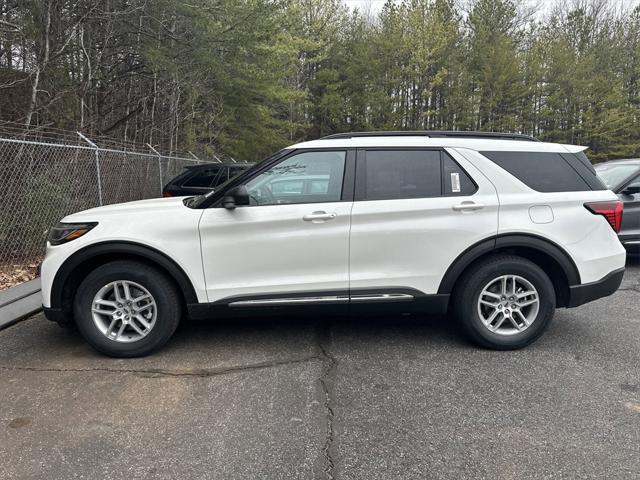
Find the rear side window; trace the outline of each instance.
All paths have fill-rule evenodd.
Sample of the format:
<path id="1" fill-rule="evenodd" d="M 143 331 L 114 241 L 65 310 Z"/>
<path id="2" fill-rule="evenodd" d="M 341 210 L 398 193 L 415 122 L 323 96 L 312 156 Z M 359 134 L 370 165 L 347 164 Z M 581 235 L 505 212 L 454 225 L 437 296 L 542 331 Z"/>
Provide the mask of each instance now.
<path id="1" fill-rule="evenodd" d="M 474 194 L 478 187 L 469 176 L 446 152 L 438 150 L 384 150 L 367 150 L 364 161 L 359 165 L 357 176 L 359 185 L 357 195 L 357 200 L 378 200 L 424 198 L 447 196 L 466 196 Z"/>
<path id="2" fill-rule="evenodd" d="M 228 168 L 223 168 L 217 176 L 213 179 L 213 183 L 210 185 L 213 187 L 217 187 L 217 186 L 222 184 L 229 180 L 229 172 Z"/>
<path id="3" fill-rule="evenodd" d="M 214 167 L 200 170 L 193 176 L 186 181 L 182 186 L 189 187 L 197 187 L 204 188 L 212 186 L 213 182 L 221 172 L 221 167 Z"/>
<path id="4" fill-rule="evenodd" d="M 440 152 L 424 150 L 370 150 L 366 152 L 365 180 L 365 199 L 370 200 L 419 198 L 440 196 L 442 192 L 440 169 Z"/>
<path id="5" fill-rule="evenodd" d="M 534 190 L 541 192 L 557 192 L 586 191 L 595 189 L 589 184 L 602 185 L 595 175 L 588 171 L 586 167 L 579 158 L 569 154 L 580 167 L 575 167 L 566 159 L 564 154 L 548 152 L 521 152 L 490 151 L 481 153 L 488 158 Z M 587 174 L 592 176 L 594 180 L 590 183 L 584 178 Z M 581 174 L 576 168 L 585 170 Z"/>

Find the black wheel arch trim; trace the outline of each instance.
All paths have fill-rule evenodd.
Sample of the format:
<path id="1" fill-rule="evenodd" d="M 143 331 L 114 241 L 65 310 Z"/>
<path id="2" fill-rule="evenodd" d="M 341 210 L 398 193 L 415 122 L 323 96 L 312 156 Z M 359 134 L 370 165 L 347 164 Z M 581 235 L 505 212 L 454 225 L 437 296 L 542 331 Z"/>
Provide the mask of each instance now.
<path id="1" fill-rule="evenodd" d="M 64 287 L 72 272 L 79 266 L 97 256 L 109 254 L 125 254 L 137 256 L 159 266 L 169 273 L 177 284 L 184 296 L 186 303 L 197 303 L 198 299 L 191 281 L 182 268 L 164 253 L 152 247 L 134 242 L 124 241 L 116 241 L 112 242 L 102 242 L 86 246 L 70 255 L 56 272 L 52 285 L 50 297 L 50 309 L 61 309 L 63 304 Z"/>
<path id="2" fill-rule="evenodd" d="M 513 233 L 515 234 L 503 234 L 487 238 L 476 243 L 468 248 L 460 254 L 447 270 L 440 283 L 437 294 L 451 294 L 456 282 L 464 270 L 473 262 L 482 256 L 498 249 L 512 247 L 525 247 L 540 251 L 554 259 L 561 267 L 567 278 L 569 286 L 577 285 L 581 283 L 578 269 L 570 255 L 561 247 L 548 239 L 532 234 Z"/>

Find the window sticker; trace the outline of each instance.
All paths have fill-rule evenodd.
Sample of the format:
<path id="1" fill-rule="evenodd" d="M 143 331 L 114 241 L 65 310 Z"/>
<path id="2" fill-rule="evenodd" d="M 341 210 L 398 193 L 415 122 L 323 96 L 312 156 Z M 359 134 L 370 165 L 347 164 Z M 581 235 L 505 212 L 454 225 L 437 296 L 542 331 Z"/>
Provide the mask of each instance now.
<path id="1" fill-rule="evenodd" d="M 451 188 L 453 193 L 459 193 L 461 190 L 460 178 L 460 174 L 456 172 L 450 174 L 451 182 Z"/>

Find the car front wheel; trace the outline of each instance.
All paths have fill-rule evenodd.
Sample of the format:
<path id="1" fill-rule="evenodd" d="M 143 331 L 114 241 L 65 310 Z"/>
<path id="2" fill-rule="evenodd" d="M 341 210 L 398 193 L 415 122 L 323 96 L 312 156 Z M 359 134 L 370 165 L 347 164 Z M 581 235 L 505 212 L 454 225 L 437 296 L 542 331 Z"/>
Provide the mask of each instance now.
<path id="1" fill-rule="evenodd" d="M 553 284 L 544 271 L 534 263 L 524 258 L 511 255 L 496 255 L 474 265 L 465 274 L 454 292 L 454 307 L 458 318 L 466 334 L 475 342 L 484 347 L 501 350 L 517 349 L 528 345 L 541 336 L 551 323 L 555 310 L 556 298 Z"/>
<path id="2" fill-rule="evenodd" d="M 174 332 L 180 320 L 181 306 L 179 294 L 174 284 L 161 271 L 142 263 L 131 261 L 114 261 L 98 267 L 87 276 L 78 289 L 74 306 L 74 319 L 82 336 L 97 350 L 107 355 L 117 357 L 130 357 L 143 356 L 164 345 Z"/>

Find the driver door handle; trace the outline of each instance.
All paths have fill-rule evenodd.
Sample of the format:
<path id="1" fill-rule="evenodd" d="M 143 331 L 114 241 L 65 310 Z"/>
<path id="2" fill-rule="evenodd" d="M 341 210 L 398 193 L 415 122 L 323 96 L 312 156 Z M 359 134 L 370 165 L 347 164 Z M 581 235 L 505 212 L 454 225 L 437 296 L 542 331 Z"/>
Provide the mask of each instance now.
<path id="1" fill-rule="evenodd" d="M 474 211 L 482 209 L 486 206 L 485 205 L 480 203 L 475 203 L 470 201 L 466 201 L 454 206 L 453 204 L 452 209 L 455 211 Z"/>
<path id="2" fill-rule="evenodd" d="M 309 221 L 315 223 L 319 223 L 331 220 L 335 218 L 337 214 L 333 212 L 329 213 L 322 211 L 315 211 L 310 214 L 305 215 L 302 217 L 304 221 Z"/>

